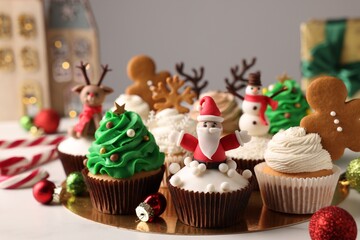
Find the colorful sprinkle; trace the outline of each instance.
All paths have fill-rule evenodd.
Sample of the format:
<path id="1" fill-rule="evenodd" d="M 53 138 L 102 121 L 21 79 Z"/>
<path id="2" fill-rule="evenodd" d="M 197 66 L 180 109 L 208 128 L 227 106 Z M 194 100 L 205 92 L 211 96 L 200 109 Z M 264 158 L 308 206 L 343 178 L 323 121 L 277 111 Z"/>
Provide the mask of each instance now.
<path id="1" fill-rule="evenodd" d="M 113 127 L 113 123 L 111 122 L 107 122 L 106 124 L 106 128 L 109 129 L 111 129 Z"/>
<path id="2" fill-rule="evenodd" d="M 105 154 L 106 152 L 106 150 L 103 146 L 100 150 L 100 154 Z"/>
<path id="3" fill-rule="evenodd" d="M 128 129 L 127 132 L 127 136 L 132 138 L 133 137 L 135 136 L 135 131 L 132 129 Z"/>
<path id="4" fill-rule="evenodd" d="M 114 162 L 118 160 L 119 158 L 118 154 L 113 154 L 110 156 L 110 160 Z"/>

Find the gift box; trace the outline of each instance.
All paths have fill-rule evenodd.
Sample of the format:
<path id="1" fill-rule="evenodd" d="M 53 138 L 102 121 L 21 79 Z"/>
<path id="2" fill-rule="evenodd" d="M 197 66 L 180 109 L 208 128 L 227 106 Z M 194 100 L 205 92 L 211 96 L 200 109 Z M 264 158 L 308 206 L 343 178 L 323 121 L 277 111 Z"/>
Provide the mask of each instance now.
<path id="1" fill-rule="evenodd" d="M 301 24 L 301 70 L 303 78 L 302 81 L 302 89 L 305 91 L 307 87 L 314 78 L 323 75 L 329 75 L 334 76 L 344 81 L 347 88 L 349 97 L 352 98 L 360 96 L 360 19 L 340 19 L 338 20 L 328 20 L 326 21 L 314 20 Z"/>

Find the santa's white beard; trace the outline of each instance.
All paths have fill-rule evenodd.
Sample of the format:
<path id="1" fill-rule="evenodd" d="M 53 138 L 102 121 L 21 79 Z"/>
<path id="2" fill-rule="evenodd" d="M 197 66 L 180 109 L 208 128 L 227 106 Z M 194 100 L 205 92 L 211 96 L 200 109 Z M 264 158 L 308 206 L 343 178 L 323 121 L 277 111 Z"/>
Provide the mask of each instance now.
<path id="1" fill-rule="evenodd" d="M 197 133 L 199 146 L 202 152 L 207 158 L 211 159 L 211 158 L 218 148 L 222 131 L 222 128 L 213 128 L 197 127 Z"/>

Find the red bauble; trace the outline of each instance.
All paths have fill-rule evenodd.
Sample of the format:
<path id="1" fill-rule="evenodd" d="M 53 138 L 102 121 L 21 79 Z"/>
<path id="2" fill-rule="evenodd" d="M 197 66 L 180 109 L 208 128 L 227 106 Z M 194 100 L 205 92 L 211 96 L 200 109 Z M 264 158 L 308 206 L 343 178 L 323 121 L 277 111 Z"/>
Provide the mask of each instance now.
<path id="1" fill-rule="evenodd" d="M 150 195 L 141 203 L 139 205 L 136 209 L 136 213 L 139 219 L 144 222 L 152 222 L 165 211 L 167 203 L 166 199 L 164 195 L 158 192 Z"/>
<path id="2" fill-rule="evenodd" d="M 33 186 L 33 195 L 35 199 L 39 202 L 43 204 L 48 204 L 52 201 L 55 188 L 56 187 L 54 183 L 48 180 L 45 179 L 40 181 Z"/>
<path id="3" fill-rule="evenodd" d="M 51 109 L 43 109 L 35 116 L 34 121 L 34 125 L 39 128 L 43 129 L 45 133 L 54 133 L 57 131 L 60 121 L 60 117 L 57 112 Z"/>
<path id="4" fill-rule="evenodd" d="M 355 240 L 357 235 L 357 226 L 355 221 L 353 217 L 345 210 L 341 208 L 334 206 L 329 206 L 319 210 L 311 217 L 309 225 L 309 230 L 310 236 L 312 240 L 328 240 L 332 239 L 345 240 Z"/>

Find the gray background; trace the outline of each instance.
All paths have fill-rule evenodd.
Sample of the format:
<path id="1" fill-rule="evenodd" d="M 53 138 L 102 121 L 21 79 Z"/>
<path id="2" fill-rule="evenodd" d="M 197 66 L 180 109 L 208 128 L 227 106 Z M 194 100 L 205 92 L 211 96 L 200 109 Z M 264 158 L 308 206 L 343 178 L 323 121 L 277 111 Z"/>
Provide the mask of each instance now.
<path id="1" fill-rule="evenodd" d="M 266 1 L 214 0 L 104 0 L 90 0 L 99 30 L 101 62 L 109 64 L 113 70 L 104 82 L 115 89 L 115 93 L 108 97 L 109 102 L 114 99 L 132 83 L 127 76 L 126 71 L 127 63 L 132 56 L 139 54 L 146 54 L 150 56 L 156 61 L 158 70 L 169 70 L 174 73 L 174 64 L 184 60 L 187 71 L 194 67 L 205 66 L 205 78 L 210 82 L 206 90 L 225 90 L 224 77 L 230 77 L 230 67 L 240 63 L 243 58 L 250 59 L 256 56 L 258 60 L 253 70 L 261 70 L 263 84 L 267 85 L 276 81 L 276 77 L 285 71 L 300 82 L 300 24 L 310 19 L 321 19 L 351 17 L 360 17 L 360 1 L 352 0 L 293 1 L 279 0 Z"/>

